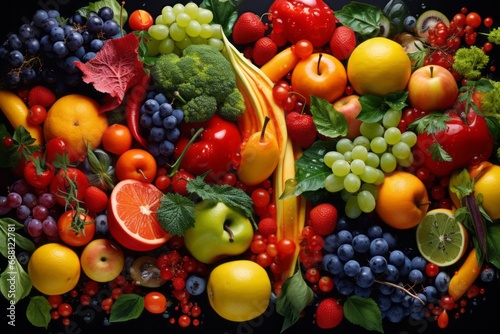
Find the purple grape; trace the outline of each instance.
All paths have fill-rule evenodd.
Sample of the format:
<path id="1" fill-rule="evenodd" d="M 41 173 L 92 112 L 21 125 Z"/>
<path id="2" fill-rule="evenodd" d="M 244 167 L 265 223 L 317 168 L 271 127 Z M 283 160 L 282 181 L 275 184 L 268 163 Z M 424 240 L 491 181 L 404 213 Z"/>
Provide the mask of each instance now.
<path id="1" fill-rule="evenodd" d="M 51 216 L 48 216 L 44 221 L 43 219 L 42 225 L 43 233 L 48 236 L 54 236 L 58 231 L 57 227 L 57 223 L 55 219 Z"/>
<path id="2" fill-rule="evenodd" d="M 31 213 L 31 209 L 27 206 L 23 204 L 21 204 L 16 210 L 16 217 L 21 220 L 24 220 L 29 217 Z"/>
<path id="3" fill-rule="evenodd" d="M 39 204 L 42 205 L 47 208 L 51 208 L 56 204 L 56 200 L 54 196 L 50 193 L 44 193 L 39 196 L 38 201 Z"/>
<path id="4" fill-rule="evenodd" d="M 35 206 L 32 211 L 33 213 L 33 217 L 41 221 L 45 220 L 49 215 L 48 209 L 45 207 L 39 204 Z"/>
<path id="5" fill-rule="evenodd" d="M 37 195 L 31 192 L 27 192 L 29 193 L 25 193 L 22 197 L 22 204 L 26 205 L 29 209 L 33 209 L 37 204 Z"/>
<path id="6" fill-rule="evenodd" d="M 28 184 L 26 180 L 24 179 L 20 179 L 18 180 L 17 180 L 11 185 L 10 190 L 12 192 L 17 193 L 21 195 L 23 195 L 32 190 L 32 186 Z"/>
<path id="7" fill-rule="evenodd" d="M 27 226 L 29 235 L 32 237 L 36 238 L 41 236 L 43 232 L 43 225 L 41 221 L 37 219 L 34 218 L 29 221 Z"/>
<path id="8" fill-rule="evenodd" d="M 7 205 L 12 208 L 16 208 L 20 206 L 22 203 L 22 196 L 19 194 L 15 192 L 12 192 L 7 195 Z"/>

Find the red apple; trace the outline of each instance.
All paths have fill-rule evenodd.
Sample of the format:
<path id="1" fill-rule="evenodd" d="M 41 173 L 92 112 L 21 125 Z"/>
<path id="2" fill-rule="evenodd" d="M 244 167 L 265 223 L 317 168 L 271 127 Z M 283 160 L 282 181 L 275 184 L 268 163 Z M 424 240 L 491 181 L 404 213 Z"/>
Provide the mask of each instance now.
<path id="1" fill-rule="evenodd" d="M 306 103 L 310 103 L 310 96 L 315 96 L 326 100 L 332 102 L 336 99 L 340 98 L 344 93 L 347 82 L 347 75 L 344 65 L 336 58 L 330 54 L 318 53 L 314 53 L 305 59 L 300 60 L 293 70 L 291 80 L 292 91 L 304 96 Z"/>
<path id="2" fill-rule="evenodd" d="M 344 136 L 352 140 L 360 135 L 360 126 L 362 121 L 356 118 L 360 112 L 362 108 L 359 102 L 359 95 L 352 95 L 344 96 L 337 100 L 333 102 L 334 109 L 340 112 L 344 115 L 347 120 L 348 124 L 348 129 L 347 134 Z"/>
<path id="3" fill-rule="evenodd" d="M 84 272 L 89 278 L 97 282 L 107 282 L 111 281 L 119 275 L 123 269 L 124 265 L 124 253 L 120 246 L 116 242 L 103 238 L 95 239 L 86 245 L 82 252 L 80 259 L 81 265 Z"/>
<path id="4" fill-rule="evenodd" d="M 428 111 L 440 111 L 452 107 L 458 95 L 458 86 L 456 80 L 448 69 L 438 65 L 426 65 L 414 71 L 410 77 L 407 88 L 409 101 L 412 107 Z"/>

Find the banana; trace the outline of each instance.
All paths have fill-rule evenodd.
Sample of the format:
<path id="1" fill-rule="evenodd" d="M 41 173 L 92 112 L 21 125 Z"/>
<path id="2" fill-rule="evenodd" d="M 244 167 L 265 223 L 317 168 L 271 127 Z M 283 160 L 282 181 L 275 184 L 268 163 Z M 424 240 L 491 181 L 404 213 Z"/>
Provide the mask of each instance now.
<path id="1" fill-rule="evenodd" d="M 32 125 L 28 123 L 27 118 L 29 110 L 26 105 L 20 97 L 14 93 L 10 91 L 6 90 L 0 90 L 0 107 L 9 121 L 13 128 L 16 129 L 20 126 L 22 126 L 30 133 L 31 137 L 35 139 L 34 144 L 39 146 L 43 145 L 44 140 L 43 136 L 43 132 L 41 127 L 37 125 Z"/>
<path id="2" fill-rule="evenodd" d="M 277 139 L 280 150 L 280 160 L 273 174 L 274 200 L 276 207 L 276 218 L 278 226 L 277 239 L 287 238 L 294 241 L 297 247 L 294 255 L 287 259 L 285 269 L 275 276 L 275 280 L 282 282 L 294 274 L 300 248 L 299 244 L 301 233 L 305 223 L 306 211 L 306 202 L 303 196 L 290 197 L 286 199 L 279 199 L 285 189 L 287 180 L 293 180 L 295 176 L 295 161 L 302 154 L 302 150 L 294 144 L 288 136 L 283 109 L 275 103 L 272 93 L 274 83 L 256 66 L 247 59 L 223 34 L 224 47 L 222 51 L 233 67 L 237 80 L 238 87 L 242 93 L 247 104 L 247 110 L 239 122 L 240 129 L 250 134 L 260 130 L 266 116 L 271 118 L 266 131 L 271 131 Z"/>

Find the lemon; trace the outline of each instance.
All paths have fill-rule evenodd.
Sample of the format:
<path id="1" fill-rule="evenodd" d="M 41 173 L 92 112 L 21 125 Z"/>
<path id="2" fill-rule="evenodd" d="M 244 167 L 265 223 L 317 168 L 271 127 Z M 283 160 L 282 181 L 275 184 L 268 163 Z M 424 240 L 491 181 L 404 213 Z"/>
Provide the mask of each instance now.
<path id="1" fill-rule="evenodd" d="M 271 283 L 268 275 L 264 268 L 252 261 L 248 260 L 235 260 L 223 263 L 215 267 L 210 274 L 207 284 L 207 291 L 210 304 L 214 311 L 224 318 L 231 321 L 240 322 L 247 321 L 255 318 L 264 313 L 268 306 L 270 301 L 271 291 Z"/>
<path id="2" fill-rule="evenodd" d="M 407 54 L 399 43 L 384 37 L 375 37 L 367 40 L 359 44 L 353 51 L 348 61 L 347 68 L 347 73 L 348 79 L 354 90 L 360 95 L 373 95 L 382 97 L 390 93 L 405 89 L 411 74 L 411 62 Z"/>
<path id="3" fill-rule="evenodd" d="M 454 264 L 465 254 L 468 244 L 468 233 L 463 224 L 455 220 L 454 216 L 452 211 L 447 209 L 434 209 L 427 212 L 424 218 L 417 227 L 416 232 L 416 236 L 417 246 L 422 256 L 428 261 L 436 264 L 441 267 L 449 266 Z"/>
<path id="4" fill-rule="evenodd" d="M 30 258 L 28 265 L 28 273 L 31 279 L 32 285 L 41 292 L 47 295 L 58 295 L 63 294 L 73 289 L 78 283 L 80 275 L 80 261 L 78 256 L 73 250 L 68 247 L 58 243 L 49 243 L 41 246 L 35 250 Z"/>

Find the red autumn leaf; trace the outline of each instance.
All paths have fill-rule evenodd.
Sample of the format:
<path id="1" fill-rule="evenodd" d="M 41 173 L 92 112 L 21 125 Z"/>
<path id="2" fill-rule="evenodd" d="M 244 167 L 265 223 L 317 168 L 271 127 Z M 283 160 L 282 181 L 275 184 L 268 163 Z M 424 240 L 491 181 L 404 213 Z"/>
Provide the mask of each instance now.
<path id="1" fill-rule="evenodd" d="M 76 66 L 83 72 L 82 80 L 86 83 L 91 83 L 97 91 L 108 94 L 105 99 L 100 111 L 103 112 L 111 110 L 119 106 L 122 102 L 126 93 L 130 88 L 138 83 L 142 75 L 144 75 L 143 65 L 138 56 L 139 39 L 135 34 L 130 33 L 123 37 L 108 40 L 94 58 L 86 63 L 76 62 Z"/>

